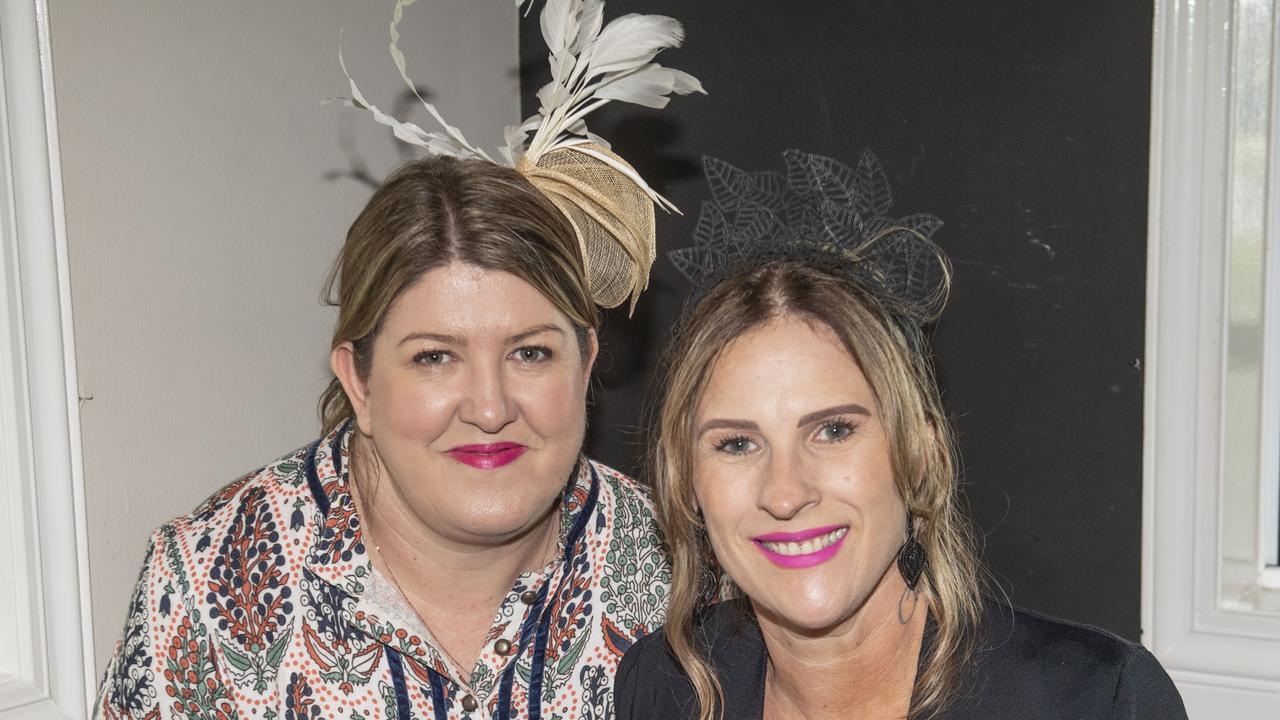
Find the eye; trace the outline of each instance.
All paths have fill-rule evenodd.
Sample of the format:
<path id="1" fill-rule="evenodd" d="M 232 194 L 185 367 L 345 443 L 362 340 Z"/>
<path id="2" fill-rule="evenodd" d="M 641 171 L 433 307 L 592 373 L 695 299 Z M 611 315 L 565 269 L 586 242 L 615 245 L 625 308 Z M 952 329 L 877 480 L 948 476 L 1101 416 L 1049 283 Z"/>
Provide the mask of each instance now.
<path id="1" fill-rule="evenodd" d="M 853 434 L 856 429 L 855 424 L 843 419 L 826 420 L 818 429 L 817 434 L 817 440 L 824 442 L 838 443 L 843 441 Z"/>
<path id="2" fill-rule="evenodd" d="M 718 441 L 713 447 L 717 451 L 732 455 L 744 455 L 754 450 L 757 446 L 752 440 L 744 436 L 733 436 Z"/>
<path id="3" fill-rule="evenodd" d="M 552 350 L 544 346 L 524 346 L 516 349 L 511 356 L 523 363 L 534 364 L 544 362 L 551 359 L 554 354 Z"/>
<path id="4" fill-rule="evenodd" d="M 414 364 L 423 365 L 441 365 L 452 360 L 452 355 L 448 351 L 440 350 L 429 350 L 420 352 L 414 356 L 413 360 Z"/>

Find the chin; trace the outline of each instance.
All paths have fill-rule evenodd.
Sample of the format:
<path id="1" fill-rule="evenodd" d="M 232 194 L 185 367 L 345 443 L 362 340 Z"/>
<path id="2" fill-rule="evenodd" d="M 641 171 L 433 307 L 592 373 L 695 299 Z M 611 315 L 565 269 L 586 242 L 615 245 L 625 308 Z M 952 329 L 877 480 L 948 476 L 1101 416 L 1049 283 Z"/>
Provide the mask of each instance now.
<path id="1" fill-rule="evenodd" d="M 768 578 L 759 578 L 754 587 L 741 587 L 757 609 L 773 617 L 775 621 L 801 631 L 822 631 L 836 626 L 851 618 L 866 598 L 866 589 L 846 582 L 826 582 L 835 578 L 810 577 L 806 578 L 792 577 L 773 578 L 771 583 Z"/>
<path id="2" fill-rule="evenodd" d="M 500 543 L 516 537 L 536 526 L 542 521 L 546 519 L 552 508 L 552 501 L 548 501 L 545 512 L 532 512 L 531 510 L 538 502 L 532 500 L 524 504 L 513 503 L 510 508 L 498 508 L 490 507 L 466 513 L 464 524 L 459 525 L 460 530 L 477 539 L 494 543 Z"/>
<path id="3" fill-rule="evenodd" d="M 832 602 L 839 600 L 846 600 L 846 598 L 828 597 L 825 602 L 796 602 L 792 599 L 787 599 L 780 602 L 763 603 L 766 611 L 774 616 L 779 623 L 789 626 L 797 630 L 817 632 L 829 629 L 847 620 L 852 614 L 847 602 Z"/>

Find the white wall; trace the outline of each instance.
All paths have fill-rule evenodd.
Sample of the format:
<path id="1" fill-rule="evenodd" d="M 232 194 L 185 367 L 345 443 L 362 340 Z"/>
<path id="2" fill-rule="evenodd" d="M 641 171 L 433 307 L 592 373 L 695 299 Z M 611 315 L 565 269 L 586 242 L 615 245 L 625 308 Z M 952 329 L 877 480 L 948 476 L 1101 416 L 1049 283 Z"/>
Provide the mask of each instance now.
<path id="1" fill-rule="evenodd" d="M 317 434 L 316 400 L 325 383 L 332 313 L 317 302 L 324 273 L 371 188 L 357 180 L 329 175 L 360 166 L 379 179 L 404 156 L 405 149 L 358 111 L 319 102 L 348 92 L 336 59 L 340 27 L 349 68 L 370 100 L 390 111 L 404 90 L 387 52 L 391 1 L 324 0 L 195 2 L 187 0 L 51 0 L 50 15 L 81 396 L 84 455 L 97 668 L 100 672 L 119 632 L 148 531 L 172 516 L 184 513 L 218 487 L 304 443 Z M 473 142 L 490 147 L 500 142 L 502 128 L 518 118 L 517 15 L 512 0 L 426 0 L 410 8 L 401 27 L 411 75 Z M 426 128 L 425 111 L 409 115 Z"/>

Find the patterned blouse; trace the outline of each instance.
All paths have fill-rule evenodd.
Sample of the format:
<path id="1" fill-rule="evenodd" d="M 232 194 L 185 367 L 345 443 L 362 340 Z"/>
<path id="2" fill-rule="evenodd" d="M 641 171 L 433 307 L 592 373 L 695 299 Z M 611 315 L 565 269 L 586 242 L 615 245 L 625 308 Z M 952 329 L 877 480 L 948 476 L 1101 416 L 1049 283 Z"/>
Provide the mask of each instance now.
<path id="1" fill-rule="evenodd" d="M 480 656 L 465 683 L 400 593 L 371 566 L 348 487 L 348 430 L 343 429 L 221 489 L 191 514 L 170 522 L 153 532 L 124 630 L 106 672 L 95 707 L 95 717 L 219 719 L 256 717 L 270 720 L 312 718 L 424 720 L 534 718 L 611 720 L 613 680 L 618 661 L 635 640 L 663 623 L 671 573 L 659 541 L 648 498 L 630 479 L 594 461 L 582 460 L 563 495 L 559 557 L 542 569 L 520 575 L 500 605 Z"/>

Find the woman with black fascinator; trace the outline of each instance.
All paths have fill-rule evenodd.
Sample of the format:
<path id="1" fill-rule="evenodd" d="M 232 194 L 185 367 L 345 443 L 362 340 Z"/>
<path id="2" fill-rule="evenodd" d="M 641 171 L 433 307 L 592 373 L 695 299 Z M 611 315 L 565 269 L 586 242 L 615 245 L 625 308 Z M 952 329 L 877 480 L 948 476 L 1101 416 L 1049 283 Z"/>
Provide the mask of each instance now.
<path id="1" fill-rule="evenodd" d="M 854 169 L 825 157 L 789 151 L 786 175 L 744 172 L 717 160 L 705 161 L 714 201 L 704 205 L 694 246 L 671 254 L 698 292 L 668 354 L 666 384 L 651 456 L 659 523 L 672 554 L 673 586 L 666 627 L 635 644 L 621 663 L 615 688 L 618 718 L 848 718 L 1045 719 L 1186 718 L 1180 697 L 1164 670 L 1147 650 L 1103 631 L 1022 611 L 984 594 L 965 519 L 959 509 L 952 432 L 942 407 L 922 326 L 938 317 L 951 279 L 945 255 L 929 239 L 942 222 L 926 214 L 890 219 L 891 195 L 882 169 L 869 152 Z"/>

